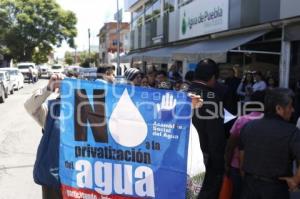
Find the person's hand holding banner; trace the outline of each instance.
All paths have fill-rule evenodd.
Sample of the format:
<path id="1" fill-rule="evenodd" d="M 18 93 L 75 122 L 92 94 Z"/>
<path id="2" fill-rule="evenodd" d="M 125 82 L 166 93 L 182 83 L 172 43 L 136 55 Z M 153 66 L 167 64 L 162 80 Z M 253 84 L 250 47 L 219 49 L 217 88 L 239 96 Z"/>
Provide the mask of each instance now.
<path id="1" fill-rule="evenodd" d="M 192 108 L 194 109 L 201 108 L 203 105 L 203 100 L 201 96 L 199 95 L 197 95 L 193 93 L 188 93 L 188 95 L 192 100 Z"/>
<path id="2" fill-rule="evenodd" d="M 47 86 L 47 90 L 51 91 L 52 92 L 59 92 L 60 84 L 62 79 L 63 81 L 64 77 L 62 74 L 53 74 L 50 78 Z"/>

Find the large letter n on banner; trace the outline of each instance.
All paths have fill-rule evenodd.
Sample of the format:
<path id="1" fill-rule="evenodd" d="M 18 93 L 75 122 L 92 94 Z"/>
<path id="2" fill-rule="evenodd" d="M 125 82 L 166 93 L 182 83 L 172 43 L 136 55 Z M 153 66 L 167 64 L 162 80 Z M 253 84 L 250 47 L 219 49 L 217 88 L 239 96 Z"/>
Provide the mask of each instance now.
<path id="1" fill-rule="evenodd" d="M 94 139 L 97 142 L 106 143 L 108 142 L 107 127 L 105 109 L 105 91 L 100 89 L 93 90 L 93 94 L 94 98 L 94 104 L 93 109 L 89 100 L 85 89 L 77 90 L 75 92 L 75 109 L 74 113 L 75 141 L 87 141 L 87 126 L 88 122 L 91 128 Z"/>

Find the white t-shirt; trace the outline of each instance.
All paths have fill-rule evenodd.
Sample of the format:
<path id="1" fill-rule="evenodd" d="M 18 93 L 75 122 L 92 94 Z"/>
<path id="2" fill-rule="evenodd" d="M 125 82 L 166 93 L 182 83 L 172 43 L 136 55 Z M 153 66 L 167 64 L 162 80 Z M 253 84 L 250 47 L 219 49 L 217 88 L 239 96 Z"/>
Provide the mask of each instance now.
<path id="1" fill-rule="evenodd" d="M 192 123 L 190 125 L 190 135 L 189 140 L 188 155 L 187 172 L 190 177 L 193 177 L 201 173 L 205 172 L 205 167 L 203 159 L 203 154 L 200 147 L 200 143 L 198 133 L 196 129 Z"/>

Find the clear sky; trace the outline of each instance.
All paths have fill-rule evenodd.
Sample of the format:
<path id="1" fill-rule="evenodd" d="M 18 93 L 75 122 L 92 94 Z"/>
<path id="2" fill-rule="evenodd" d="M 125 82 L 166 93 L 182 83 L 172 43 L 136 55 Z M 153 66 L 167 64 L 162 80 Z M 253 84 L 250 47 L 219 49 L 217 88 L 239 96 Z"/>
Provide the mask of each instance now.
<path id="1" fill-rule="evenodd" d="M 91 45 L 98 45 L 98 39 L 97 35 L 100 29 L 105 22 L 109 22 L 114 21 L 114 15 L 117 10 L 117 0 L 56 0 L 57 2 L 63 9 L 72 11 L 76 14 L 77 20 L 77 29 L 78 33 L 75 40 L 77 47 L 78 51 L 84 50 L 88 50 L 88 27 L 91 31 Z M 64 51 L 74 51 L 74 49 L 70 49 L 67 44 L 63 44 L 63 46 L 55 50 L 55 56 L 60 58 L 64 57 Z M 130 21 L 129 13 L 125 13 L 123 16 L 123 21 L 128 22 Z M 119 0 L 119 8 L 123 8 L 124 4 L 124 0 Z"/>

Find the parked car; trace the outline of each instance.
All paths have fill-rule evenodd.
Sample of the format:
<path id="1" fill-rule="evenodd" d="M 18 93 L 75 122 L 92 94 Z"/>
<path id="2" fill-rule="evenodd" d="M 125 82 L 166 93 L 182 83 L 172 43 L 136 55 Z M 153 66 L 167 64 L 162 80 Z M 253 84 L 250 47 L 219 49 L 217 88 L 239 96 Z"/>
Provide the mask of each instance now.
<path id="1" fill-rule="evenodd" d="M 82 67 L 78 66 L 68 66 L 64 68 L 64 74 L 68 77 L 78 77 L 80 73 L 80 71 Z"/>
<path id="2" fill-rule="evenodd" d="M 29 80 L 29 67 L 32 67 L 33 75 L 33 77 L 37 82 L 38 78 L 38 73 L 39 75 L 37 67 L 35 64 L 36 63 L 27 62 L 23 62 L 25 63 L 18 63 L 17 66 L 20 71 L 23 75 L 24 76 L 24 80 Z"/>
<path id="3" fill-rule="evenodd" d="M 48 78 L 49 78 L 54 74 L 63 74 L 64 72 L 63 66 L 58 64 L 54 64 L 56 65 L 52 65 L 50 69 L 48 71 Z"/>
<path id="4" fill-rule="evenodd" d="M 8 97 L 8 93 L 13 94 L 14 92 L 13 83 L 10 79 L 10 77 L 9 72 L 5 71 L 0 71 L 0 80 L 2 80 L 5 88 L 5 97 Z"/>
<path id="5" fill-rule="evenodd" d="M 5 101 L 5 90 L 4 86 L 3 81 L 0 80 L 0 103 L 4 103 Z"/>
<path id="6" fill-rule="evenodd" d="M 5 71 L 9 72 L 10 78 L 11 82 L 12 80 L 14 90 L 20 90 L 18 89 L 23 88 L 24 84 L 24 78 L 22 74 L 19 70 L 20 69 L 14 68 L 0 68 L 0 71 Z"/>
<path id="7" fill-rule="evenodd" d="M 48 76 L 48 72 L 49 68 L 48 65 L 40 65 L 39 68 L 41 76 L 42 78 L 43 75 Z"/>
<path id="8" fill-rule="evenodd" d="M 93 81 L 97 79 L 97 68 L 95 67 L 91 68 L 80 68 L 79 73 L 79 77 L 80 79 L 84 79 Z"/>

